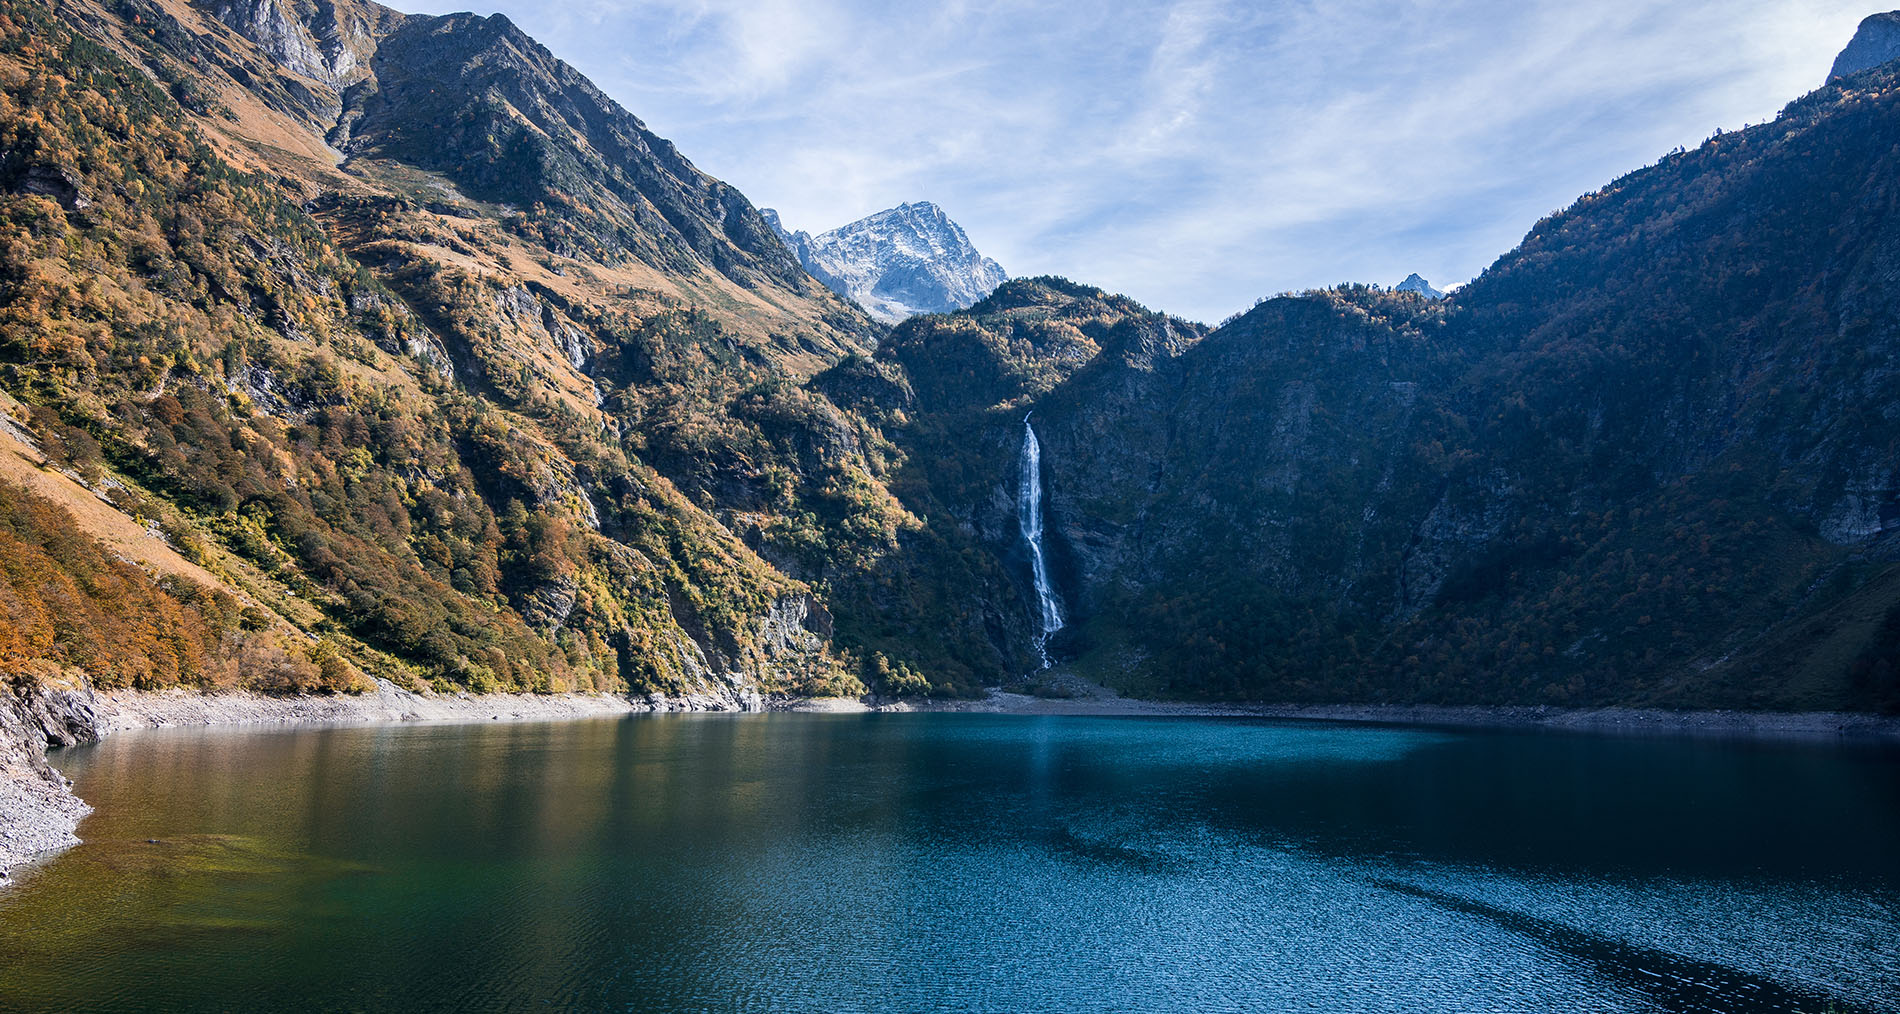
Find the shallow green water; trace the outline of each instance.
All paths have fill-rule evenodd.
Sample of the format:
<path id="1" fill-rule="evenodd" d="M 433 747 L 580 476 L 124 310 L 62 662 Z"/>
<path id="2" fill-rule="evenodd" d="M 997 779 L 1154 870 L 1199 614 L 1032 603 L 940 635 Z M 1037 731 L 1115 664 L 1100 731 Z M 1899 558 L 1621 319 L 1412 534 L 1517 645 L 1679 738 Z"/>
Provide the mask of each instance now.
<path id="1" fill-rule="evenodd" d="M 1272 1011 L 1886 1011 L 1900 1009 L 1900 761 L 1893 753 L 1768 744 L 1453 733 L 1254 722 L 951 715 L 657 716 L 560 724 L 138 733 L 57 758 L 98 811 L 80 830 L 87 841 L 0 897 L 0 1010 Z"/>

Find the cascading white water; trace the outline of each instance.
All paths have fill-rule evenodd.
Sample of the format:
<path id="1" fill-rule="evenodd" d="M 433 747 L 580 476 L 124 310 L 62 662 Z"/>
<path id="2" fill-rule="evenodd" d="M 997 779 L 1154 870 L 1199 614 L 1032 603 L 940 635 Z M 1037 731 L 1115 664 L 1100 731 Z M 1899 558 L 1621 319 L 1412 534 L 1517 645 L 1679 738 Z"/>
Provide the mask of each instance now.
<path id="1" fill-rule="evenodd" d="M 1030 554 L 1034 584 L 1039 599 L 1040 629 L 1037 640 L 1037 649 L 1043 668 L 1051 665 L 1046 650 L 1047 639 L 1063 627 L 1061 609 L 1050 580 L 1043 539 L 1043 512 L 1040 468 L 1041 448 L 1033 427 L 1026 414 L 1022 456 L 1022 475 L 1018 501 L 1020 529 Z"/>

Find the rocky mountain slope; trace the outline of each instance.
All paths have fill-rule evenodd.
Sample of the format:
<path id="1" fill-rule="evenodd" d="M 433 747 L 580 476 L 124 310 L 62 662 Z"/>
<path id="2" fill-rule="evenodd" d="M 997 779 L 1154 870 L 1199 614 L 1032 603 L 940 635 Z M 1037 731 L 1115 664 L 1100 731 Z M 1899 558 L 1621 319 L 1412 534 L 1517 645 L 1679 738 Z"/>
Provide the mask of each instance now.
<path id="1" fill-rule="evenodd" d="M 766 217 L 808 272 L 879 320 L 894 323 L 918 314 L 950 312 L 968 307 L 989 294 L 1008 277 L 1000 265 L 977 252 L 962 229 L 933 203 L 915 202 L 890 209 L 818 235 L 786 231 L 768 208 Z"/>
<path id="2" fill-rule="evenodd" d="M 882 624 L 876 611 L 913 608 L 889 578 L 916 544 L 952 554 L 884 485 L 898 453 L 858 416 L 835 406 L 814 380 L 876 348 L 882 329 L 807 275 L 744 196 L 708 176 L 502 18 L 405 16 L 369 3 L 6 1 L 0 13 L 0 384 L 10 419 L 0 436 L 9 511 L 7 672 L 25 679 L 331 692 L 364 687 L 365 672 L 417 687 L 689 694 L 739 705 L 764 693 L 857 693 L 879 673 L 958 653 L 947 625 Z M 979 595 L 964 569 L 942 569 L 935 591 L 968 599 Z M 76 530 L 119 557 L 110 565 L 55 537 Z M 832 600 L 853 602 L 854 616 L 834 622 Z"/>
<path id="3" fill-rule="evenodd" d="M 1900 11 L 1873 14 L 1862 21 L 1849 45 L 1840 53 L 1831 68 L 1828 78 L 1829 83 L 1900 58 Z"/>
<path id="4" fill-rule="evenodd" d="M 1015 516 L 1024 416 L 1032 412 L 1043 450 L 1049 555 L 1068 626 L 1050 648 L 1075 670 L 1141 693 L 1230 699 L 1900 708 L 1900 399 L 1900 207 L 1900 81 L 1891 65 L 1853 73 L 1791 105 L 1777 122 L 1719 137 L 1585 196 L 1448 299 L 1357 286 L 1267 301 L 1212 331 L 1063 278 L 1006 281 L 933 206 L 905 205 L 845 239 L 790 235 L 501 18 L 407 16 L 357 0 L 0 0 L 0 610 L 0 663 L 20 702 L 47 686 L 246 688 L 278 693 L 350 693 L 377 677 L 411 688 L 677 694 L 739 706 L 776 694 L 968 694 L 1033 672 L 1036 609 Z M 948 308 L 885 328 L 804 271 L 822 245 L 880 313 Z"/>
<path id="5" fill-rule="evenodd" d="M 1535 227 L 1523 244 L 1447 300 L 1355 287 L 1268 301 L 1198 340 L 1166 341 L 1167 323 L 1152 320 L 1136 354 L 1100 341 L 1012 340 L 1019 328 L 993 305 L 900 326 L 888 345 L 900 350 L 926 336 L 982 335 L 957 351 L 906 357 L 913 387 L 1016 394 L 1009 410 L 940 437 L 934 419 L 916 423 L 919 443 L 971 462 L 997 484 L 939 482 L 947 517 L 969 516 L 996 553 L 1009 554 L 1007 445 L 1031 408 L 1041 441 L 1052 552 L 1072 624 L 1055 646 L 1084 671 L 1136 692 L 1254 698 L 1872 708 L 1900 708 L 1900 491 L 1892 464 L 1900 459 L 1900 163 L 1900 70 L 1887 66 L 1848 77 L 1792 104 L 1776 122 L 1712 140 L 1617 181 Z M 1099 301 L 1097 294 L 1049 286 L 1037 314 L 1055 320 Z"/>

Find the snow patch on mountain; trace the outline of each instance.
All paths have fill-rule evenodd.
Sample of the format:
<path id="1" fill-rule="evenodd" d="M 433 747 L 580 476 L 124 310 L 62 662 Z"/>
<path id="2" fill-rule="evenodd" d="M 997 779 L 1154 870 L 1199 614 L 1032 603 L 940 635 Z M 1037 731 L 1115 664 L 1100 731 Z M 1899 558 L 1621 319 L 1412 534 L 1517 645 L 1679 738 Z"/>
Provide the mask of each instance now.
<path id="1" fill-rule="evenodd" d="M 1407 278 L 1396 286 L 1396 291 L 1407 292 L 1415 292 L 1432 299 L 1441 299 L 1445 297 L 1446 293 L 1431 286 L 1429 282 L 1416 273 L 1410 273 Z"/>
<path id="2" fill-rule="evenodd" d="M 937 206 L 926 201 L 907 203 L 817 235 L 786 230 L 775 211 L 762 208 L 761 213 L 810 274 L 840 294 L 859 303 L 871 317 L 893 323 L 918 314 L 951 312 L 975 304 L 1009 278 L 1003 267 L 976 251 L 964 231 Z"/>

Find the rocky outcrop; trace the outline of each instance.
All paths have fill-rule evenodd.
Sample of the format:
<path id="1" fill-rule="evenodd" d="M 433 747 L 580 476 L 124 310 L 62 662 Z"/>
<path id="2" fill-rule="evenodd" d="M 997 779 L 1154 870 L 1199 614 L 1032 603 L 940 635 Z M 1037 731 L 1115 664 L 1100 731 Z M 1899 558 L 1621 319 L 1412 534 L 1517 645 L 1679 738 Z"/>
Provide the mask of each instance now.
<path id="1" fill-rule="evenodd" d="M 760 640 L 767 652 L 773 655 L 816 653 L 822 650 L 823 640 L 833 635 L 834 618 L 816 597 L 806 592 L 781 598 L 761 622 Z"/>
<path id="2" fill-rule="evenodd" d="M 82 211 L 91 203 L 83 194 L 78 174 L 65 167 L 40 163 L 23 166 L 6 188 L 13 193 L 49 196 L 67 211 Z"/>
<path id="3" fill-rule="evenodd" d="M 97 714 L 89 690 L 50 688 L 29 677 L 0 682 L 0 883 L 11 867 L 44 853 L 77 844 L 76 826 L 91 809 L 71 793 L 71 783 L 47 762 L 47 745 L 68 746 L 98 739 Z"/>
<path id="4" fill-rule="evenodd" d="M 1838 79 L 1900 59 L 1900 11 L 1870 15 L 1861 22 L 1854 37 L 1838 56 L 1831 69 L 1827 79 L 1830 84 Z"/>
<path id="5" fill-rule="evenodd" d="M 872 317 L 893 323 L 918 314 L 948 312 L 969 307 L 986 297 L 1009 277 L 999 264 L 977 252 L 960 226 L 930 201 L 904 204 L 815 236 L 785 230 L 776 213 L 765 208 L 765 219 L 813 276 L 865 309 Z"/>
<path id="6" fill-rule="evenodd" d="M 218 0 L 209 8 L 217 19 L 258 44 L 284 69 L 324 85 L 338 92 L 368 77 L 368 62 L 378 42 L 407 16 L 370 2 L 319 0 L 302 10 L 281 0 Z"/>
<path id="7" fill-rule="evenodd" d="M 7 883 L 9 869 L 81 842 L 74 832 L 91 808 L 72 793 L 72 784 L 48 763 L 47 750 L 94 742 L 113 733 L 138 729 L 222 725 L 282 725 L 366 722 L 457 722 L 540 721 L 658 712 L 748 711 L 807 706 L 801 699 L 770 701 L 744 680 L 716 679 L 691 692 L 645 695 L 632 699 L 606 694 L 524 694 L 416 693 L 379 679 L 371 692 L 353 695 L 275 697 L 249 693 L 205 693 L 181 687 L 165 691 L 95 691 L 81 678 L 51 686 L 24 679 L 0 684 L 0 885 Z M 817 623 L 813 614 L 801 612 L 798 602 L 788 602 L 774 622 Z"/>

